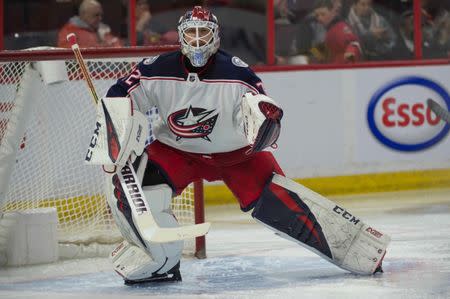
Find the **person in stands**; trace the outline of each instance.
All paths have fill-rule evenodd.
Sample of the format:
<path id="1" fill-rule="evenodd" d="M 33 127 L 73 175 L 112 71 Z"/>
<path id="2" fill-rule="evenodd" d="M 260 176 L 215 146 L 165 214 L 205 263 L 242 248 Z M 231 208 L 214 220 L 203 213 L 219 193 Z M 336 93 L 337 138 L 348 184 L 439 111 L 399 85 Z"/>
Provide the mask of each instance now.
<path id="1" fill-rule="evenodd" d="M 386 19 L 373 8 L 373 0 L 354 0 L 353 4 L 348 15 L 348 22 L 361 41 L 361 43 L 366 59 L 371 60 L 385 60 L 391 58 L 391 54 L 396 42 L 397 37 L 393 29 Z"/>
<path id="2" fill-rule="evenodd" d="M 176 30 L 169 30 L 165 31 L 160 24 L 156 23 L 152 21 L 152 15 L 150 6 L 147 0 L 136 0 L 136 14 L 135 16 L 136 24 L 137 46 L 146 46 L 166 44 L 178 44 L 178 34 Z"/>
<path id="3" fill-rule="evenodd" d="M 330 63 L 346 63 L 358 61 L 362 59 L 362 53 L 360 43 L 358 38 L 349 25 L 337 14 L 336 9 L 332 0 L 317 0 L 314 6 L 313 10 L 316 20 L 326 28 L 325 43 L 325 47 L 326 51 L 325 56 L 326 57 L 325 62 Z"/>
<path id="4" fill-rule="evenodd" d="M 393 55 L 394 59 L 405 60 L 415 59 L 416 53 L 414 36 L 415 32 L 414 25 L 414 14 L 413 10 L 406 10 L 401 16 L 399 23 L 399 40 L 393 50 Z M 433 23 L 428 14 L 423 9 L 421 13 L 422 35 L 422 55 L 424 59 L 432 59 L 445 57 L 445 53 L 439 45 L 432 29 Z"/>
<path id="5" fill-rule="evenodd" d="M 84 0 L 79 7 L 79 14 L 70 18 L 68 22 L 61 28 L 58 34 L 58 39 L 57 46 L 65 48 L 70 47 L 66 37 L 69 33 L 75 33 L 77 37 L 80 47 L 119 47 L 123 45 L 119 38 L 112 34 L 109 26 L 101 22 L 103 15 L 103 9 L 101 4 L 95 0 Z"/>

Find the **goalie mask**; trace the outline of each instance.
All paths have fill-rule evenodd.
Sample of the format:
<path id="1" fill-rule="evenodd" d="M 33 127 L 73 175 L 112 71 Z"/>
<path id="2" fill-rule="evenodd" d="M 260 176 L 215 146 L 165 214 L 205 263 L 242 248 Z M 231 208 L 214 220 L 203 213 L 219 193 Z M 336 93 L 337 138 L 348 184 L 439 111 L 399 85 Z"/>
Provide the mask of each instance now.
<path id="1" fill-rule="evenodd" d="M 180 18 L 178 26 L 178 32 L 181 45 L 181 51 L 190 61 L 194 67 L 200 67 L 204 66 L 210 57 L 217 52 L 220 44 L 218 21 L 216 17 L 207 9 L 203 8 L 200 6 L 195 6 L 193 10 L 188 12 Z"/>

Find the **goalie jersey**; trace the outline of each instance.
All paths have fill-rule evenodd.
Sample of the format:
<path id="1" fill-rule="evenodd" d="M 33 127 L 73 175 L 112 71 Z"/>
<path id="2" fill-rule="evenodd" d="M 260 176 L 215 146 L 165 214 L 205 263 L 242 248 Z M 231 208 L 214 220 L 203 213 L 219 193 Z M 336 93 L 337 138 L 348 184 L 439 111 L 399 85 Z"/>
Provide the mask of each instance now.
<path id="1" fill-rule="evenodd" d="M 137 65 L 129 75 L 120 79 L 108 90 L 107 97 L 122 97 L 129 96 L 137 109 L 144 113 L 156 106 L 162 121 L 158 129 L 154 130 L 155 138 L 161 142 L 182 151 L 207 154 L 233 151 L 249 145 L 244 133 L 242 125 L 241 102 L 242 96 L 248 92 L 265 94 L 261 81 L 248 66 L 245 62 L 235 56 L 231 56 L 224 52 L 219 50 L 204 67 L 194 69 L 180 51 L 168 53 L 145 59 Z"/>

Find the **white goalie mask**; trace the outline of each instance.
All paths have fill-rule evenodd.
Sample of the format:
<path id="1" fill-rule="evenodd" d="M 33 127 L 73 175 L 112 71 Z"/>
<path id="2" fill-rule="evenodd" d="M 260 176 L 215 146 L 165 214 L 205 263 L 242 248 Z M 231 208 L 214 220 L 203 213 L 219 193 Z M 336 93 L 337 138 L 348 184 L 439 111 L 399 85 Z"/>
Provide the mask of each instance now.
<path id="1" fill-rule="evenodd" d="M 178 32 L 181 45 L 181 51 L 190 61 L 194 67 L 200 67 L 204 66 L 210 57 L 218 50 L 220 43 L 218 22 L 216 17 L 208 10 L 199 6 L 195 6 L 192 11 L 188 11 L 185 15 L 180 18 L 178 26 Z"/>

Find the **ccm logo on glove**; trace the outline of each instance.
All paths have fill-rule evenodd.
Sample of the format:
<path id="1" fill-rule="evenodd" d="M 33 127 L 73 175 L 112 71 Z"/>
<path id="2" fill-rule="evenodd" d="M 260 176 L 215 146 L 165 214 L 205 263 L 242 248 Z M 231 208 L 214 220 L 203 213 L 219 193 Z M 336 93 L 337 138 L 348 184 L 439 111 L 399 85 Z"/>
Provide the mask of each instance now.
<path id="1" fill-rule="evenodd" d="M 100 127 L 101 129 L 101 124 L 98 122 L 96 122 L 96 129 L 95 129 L 90 142 L 87 154 L 86 153 L 85 159 L 86 161 L 90 161 L 92 159 L 92 155 L 93 153 L 91 149 L 94 149 L 97 144 L 99 133 Z"/>

